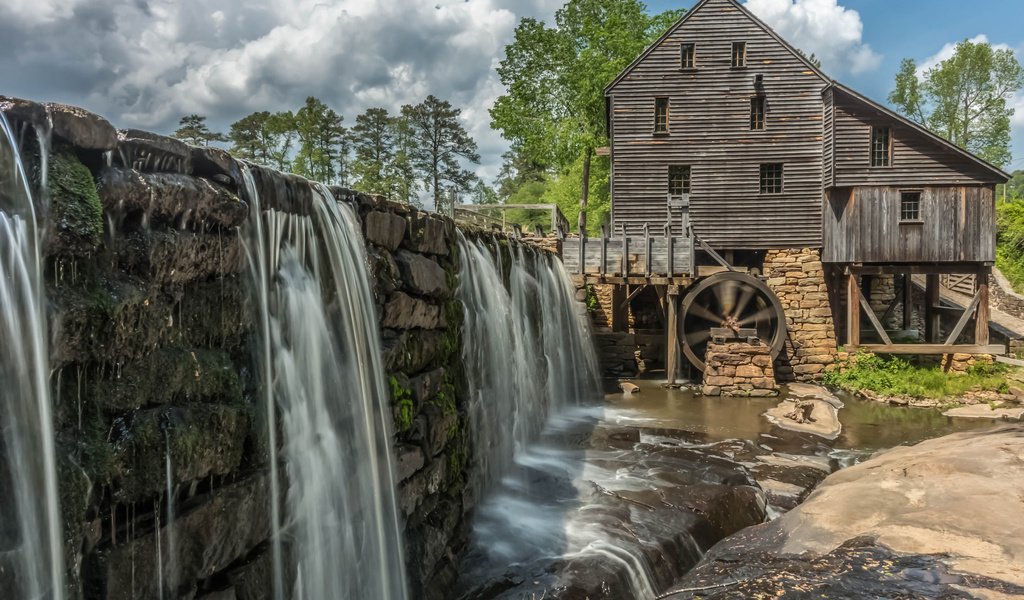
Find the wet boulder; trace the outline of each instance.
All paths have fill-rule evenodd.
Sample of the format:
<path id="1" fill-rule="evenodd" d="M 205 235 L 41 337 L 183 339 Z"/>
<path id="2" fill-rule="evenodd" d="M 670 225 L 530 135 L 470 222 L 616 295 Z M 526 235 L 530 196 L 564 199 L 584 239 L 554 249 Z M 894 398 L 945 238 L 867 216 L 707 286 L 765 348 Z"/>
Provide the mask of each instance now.
<path id="1" fill-rule="evenodd" d="M 117 147 L 118 141 L 117 132 L 110 122 L 100 116 L 81 108 L 62 104 L 51 103 L 46 105 L 53 127 L 52 132 L 55 137 L 80 150 L 96 151 L 103 152 L 113 150 Z"/>
<path id="2" fill-rule="evenodd" d="M 118 130 L 118 139 L 117 150 L 114 155 L 114 164 L 143 172 L 153 172 L 176 173 L 186 175 L 191 174 L 191 149 L 188 144 L 176 139 L 136 129 Z"/>
<path id="3" fill-rule="evenodd" d="M 679 598 L 729 598 L 774 595 L 778 589 L 799 591 L 807 597 L 849 598 L 878 597 L 921 598 L 963 598 L 989 594 L 1024 595 L 1024 576 L 1018 558 L 1024 555 L 1024 499 L 1019 492 L 1024 486 L 1024 427 L 1016 426 L 986 431 L 957 434 L 890 451 L 830 476 L 802 505 L 769 524 L 750 529 L 717 545 L 674 589 L 680 590 Z"/>
<path id="4" fill-rule="evenodd" d="M 437 298 L 445 298 L 451 293 L 446 272 L 438 263 L 422 255 L 404 250 L 400 250 L 395 256 L 405 287 L 408 291 L 415 294 Z"/>

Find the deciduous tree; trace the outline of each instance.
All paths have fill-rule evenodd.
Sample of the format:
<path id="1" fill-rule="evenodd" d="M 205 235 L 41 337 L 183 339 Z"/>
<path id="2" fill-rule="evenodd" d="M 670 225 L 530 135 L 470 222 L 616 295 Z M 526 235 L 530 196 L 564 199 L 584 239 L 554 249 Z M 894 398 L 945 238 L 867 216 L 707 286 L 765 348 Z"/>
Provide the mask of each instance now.
<path id="1" fill-rule="evenodd" d="M 296 112 L 294 121 L 299 147 L 298 151 L 293 161 L 293 172 L 315 181 L 326 183 L 334 183 L 342 141 L 347 134 L 346 128 L 342 126 L 343 117 L 317 98 L 308 96 L 303 107 Z"/>
<path id="2" fill-rule="evenodd" d="M 958 44 L 953 56 L 921 74 L 913 59 L 904 59 L 896 76 L 896 86 L 889 99 L 900 111 L 944 136 L 952 142 L 999 166 L 1010 163 L 1010 121 L 1015 111 L 1008 102 L 1024 84 L 1024 70 L 1010 49 L 994 49 L 990 44 L 965 41 Z"/>

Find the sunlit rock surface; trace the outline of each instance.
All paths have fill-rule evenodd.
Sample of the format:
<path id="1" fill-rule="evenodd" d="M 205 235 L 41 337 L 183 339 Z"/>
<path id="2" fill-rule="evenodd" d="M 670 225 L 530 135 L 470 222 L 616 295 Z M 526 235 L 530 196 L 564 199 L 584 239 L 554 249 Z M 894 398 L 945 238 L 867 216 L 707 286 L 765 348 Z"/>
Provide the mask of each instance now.
<path id="1" fill-rule="evenodd" d="M 1024 521 L 1024 495 L 1024 427 L 1016 426 L 973 433 L 961 433 L 893 450 L 831 476 L 801 506 L 769 524 L 745 532 L 720 544 L 674 589 L 690 590 L 678 598 L 737 598 L 782 593 L 789 597 L 863 598 L 867 597 L 940 598 L 1024 596 Z"/>

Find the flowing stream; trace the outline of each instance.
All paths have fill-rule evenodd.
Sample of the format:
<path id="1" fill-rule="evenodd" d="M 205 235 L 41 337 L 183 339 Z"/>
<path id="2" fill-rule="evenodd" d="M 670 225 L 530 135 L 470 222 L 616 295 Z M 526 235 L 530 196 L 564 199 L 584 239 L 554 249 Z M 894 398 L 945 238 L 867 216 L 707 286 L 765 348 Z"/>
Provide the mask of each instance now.
<path id="1" fill-rule="evenodd" d="M 37 205 L 44 204 L 32 195 L 32 187 L 20 154 L 16 133 L 0 111 L 0 384 L 3 388 L 3 398 L 0 403 L 0 577 L 6 586 L 1 595 L 5 597 L 61 600 L 64 596 L 62 539 L 57 487 L 54 436 L 48 380 L 49 366 L 40 245 L 41 227 L 36 215 Z M 40 189 L 46 190 L 47 134 L 36 131 L 42 157 Z"/>
<path id="2" fill-rule="evenodd" d="M 303 216 L 270 208 L 273 199 L 260 198 L 251 171 L 244 171 L 251 213 L 245 234 L 250 270 L 255 287 L 261 340 L 259 354 L 263 380 L 272 464 L 283 464 L 287 482 L 280 481 L 276 469 L 271 469 L 274 525 L 273 548 L 275 598 L 403 600 L 407 595 L 394 494 L 394 473 L 390 449 L 390 414 L 375 313 L 368 281 L 364 244 L 354 213 L 346 206 L 338 203 L 326 188 L 315 187 L 314 202 Z M 279 501 L 281 489 L 286 489 L 283 507 Z"/>

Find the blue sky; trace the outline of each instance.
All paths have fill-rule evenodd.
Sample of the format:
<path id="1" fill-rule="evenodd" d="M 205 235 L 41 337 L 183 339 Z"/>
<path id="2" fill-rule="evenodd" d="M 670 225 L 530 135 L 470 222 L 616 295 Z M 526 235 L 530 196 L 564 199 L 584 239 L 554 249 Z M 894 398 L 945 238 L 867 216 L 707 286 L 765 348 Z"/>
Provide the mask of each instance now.
<path id="1" fill-rule="evenodd" d="M 920 63 L 935 56 L 948 44 L 985 35 L 991 43 L 1009 46 L 1017 51 L 1019 59 L 1024 57 L 1024 0 L 974 0 L 967 2 L 960 0 L 837 0 L 783 0 L 763 0 L 783 4 L 816 3 L 824 5 L 829 4 L 857 12 L 863 27 L 861 40 L 879 56 L 876 67 L 856 73 L 826 64 L 826 71 L 832 76 L 883 103 L 893 86 L 894 76 L 903 58 L 914 58 Z M 1016 117 L 1013 138 L 1014 169 L 1024 169 L 1024 101 Z M 647 0 L 649 8 L 653 13 L 674 8 L 692 6 L 695 2 L 674 0 Z M 790 39 L 797 47 L 802 47 L 801 40 Z"/>

